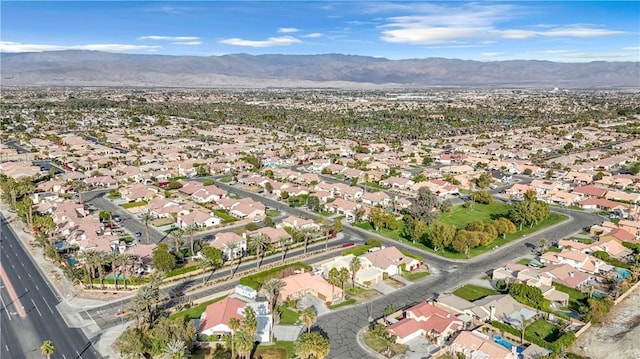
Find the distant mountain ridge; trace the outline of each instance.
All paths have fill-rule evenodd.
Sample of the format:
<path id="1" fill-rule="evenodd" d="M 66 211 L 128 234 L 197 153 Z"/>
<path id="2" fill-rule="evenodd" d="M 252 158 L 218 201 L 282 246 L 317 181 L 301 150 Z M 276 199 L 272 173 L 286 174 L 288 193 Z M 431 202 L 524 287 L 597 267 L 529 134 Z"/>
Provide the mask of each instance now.
<path id="1" fill-rule="evenodd" d="M 640 62 L 617 62 L 561 63 L 533 60 L 518 60 L 486 62 L 439 58 L 396 60 L 363 56 L 334 54 L 314 55 L 259 55 L 237 54 L 208 57 L 128 54 L 70 50 L 32 53 L 0 53 L 0 78 L 2 86 L 129 86 L 152 87 L 265 87 L 269 86 L 292 87 L 456 87 L 483 87 L 604 88 L 640 87 Z"/>

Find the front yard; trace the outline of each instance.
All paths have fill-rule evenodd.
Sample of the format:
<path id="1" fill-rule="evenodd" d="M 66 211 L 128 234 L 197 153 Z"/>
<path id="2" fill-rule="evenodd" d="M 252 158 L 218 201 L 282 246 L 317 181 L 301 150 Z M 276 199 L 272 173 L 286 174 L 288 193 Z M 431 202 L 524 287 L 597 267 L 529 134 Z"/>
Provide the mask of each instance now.
<path id="1" fill-rule="evenodd" d="M 225 298 L 226 296 L 218 297 L 201 303 L 191 308 L 178 312 L 174 313 L 170 315 L 170 319 L 178 319 L 182 317 L 186 317 L 189 320 L 195 319 L 199 319 L 201 315 L 206 309 L 207 306 L 211 304 L 219 301 Z"/>
<path id="2" fill-rule="evenodd" d="M 453 293 L 454 295 L 472 302 L 476 300 L 481 299 L 487 296 L 492 295 L 500 294 L 498 291 L 491 289 L 470 284 L 468 284 L 456 289 Z"/>
<path id="3" fill-rule="evenodd" d="M 403 272 L 402 275 L 406 280 L 413 281 L 417 281 L 425 277 L 429 276 L 430 273 L 427 271 L 416 271 L 412 272 Z"/>

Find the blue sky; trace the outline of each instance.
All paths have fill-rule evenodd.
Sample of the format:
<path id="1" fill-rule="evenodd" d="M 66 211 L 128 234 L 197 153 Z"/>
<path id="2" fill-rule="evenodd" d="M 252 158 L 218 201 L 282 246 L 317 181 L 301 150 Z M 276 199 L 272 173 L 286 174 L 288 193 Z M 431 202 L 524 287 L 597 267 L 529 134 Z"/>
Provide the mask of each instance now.
<path id="1" fill-rule="evenodd" d="M 132 53 L 205 56 L 235 53 L 264 54 L 314 54 L 337 53 L 383 57 L 394 59 L 440 57 L 487 61 L 522 59 L 535 59 L 569 62 L 604 61 L 640 61 L 640 1 L 567 1 L 514 1 L 440 2 L 412 1 L 294 1 L 284 2 L 272 1 L 126 2 L 122 1 L 54 2 L 1 1 L 0 51 L 11 52 L 82 49 Z"/>

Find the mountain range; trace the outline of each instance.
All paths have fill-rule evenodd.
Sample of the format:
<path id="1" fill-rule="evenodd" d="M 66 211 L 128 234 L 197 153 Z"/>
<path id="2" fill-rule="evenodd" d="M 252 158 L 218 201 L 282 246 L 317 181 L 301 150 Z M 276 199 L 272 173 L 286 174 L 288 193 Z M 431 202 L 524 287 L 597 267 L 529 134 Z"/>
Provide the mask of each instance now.
<path id="1" fill-rule="evenodd" d="M 109 86 L 217 88 L 234 87 L 258 88 L 265 87 L 335 87 L 342 88 L 457 87 L 550 88 L 613 88 L 640 87 L 640 62 L 615 62 L 563 63 L 533 60 L 493 61 L 489 62 L 439 58 L 396 60 L 372 57 L 335 54 L 315 55 L 259 55 L 237 54 L 218 56 L 180 56 L 127 54 L 71 50 L 30 53 L 0 53 L 0 82 L 2 86 Z"/>

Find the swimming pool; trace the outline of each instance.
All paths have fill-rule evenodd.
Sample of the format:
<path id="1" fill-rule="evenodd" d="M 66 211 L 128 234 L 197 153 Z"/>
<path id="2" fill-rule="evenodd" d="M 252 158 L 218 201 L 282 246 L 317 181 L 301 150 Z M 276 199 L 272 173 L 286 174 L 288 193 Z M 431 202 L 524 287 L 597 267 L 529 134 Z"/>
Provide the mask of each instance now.
<path id="1" fill-rule="evenodd" d="M 499 335 L 494 335 L 493 338 L 495 342 L 508 349 L 508 350 L 512 350 L 513 344 Z M 519 355 L 523 352 L 524 348 L 519 346 L 516 347 L 516 351 Z"/>
<path id="2" fill-rule="evenodd" d="M 78 260 L 72 257 L 68 258 L 67 257 L 67 261 L 66 259 L 68 265 L 74 267 L 72 266 L 76 266 L 79 263 Z"/>
<path id="3" fill-rule="evenodd" d="M 616 268 L 616 273 L 617 271 L 616 277 L 615 275 L 616 280 L 620 281 L 627 278 L 631 275 L 631 272 L 628 270 L 624 268 L 618 268 L 620 267 Z"/>

